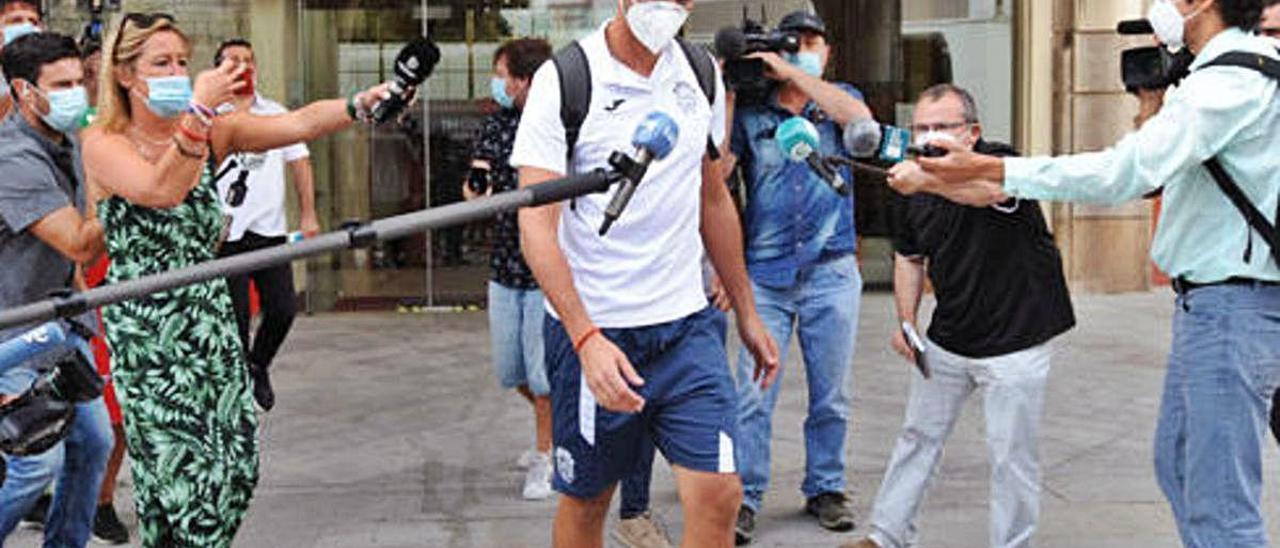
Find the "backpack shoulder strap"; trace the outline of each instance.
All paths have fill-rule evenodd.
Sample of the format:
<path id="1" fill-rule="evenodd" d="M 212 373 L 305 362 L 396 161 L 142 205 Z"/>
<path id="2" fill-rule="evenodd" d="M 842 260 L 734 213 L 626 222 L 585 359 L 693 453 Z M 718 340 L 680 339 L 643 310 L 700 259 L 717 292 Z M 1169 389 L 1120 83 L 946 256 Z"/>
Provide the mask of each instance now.
<path id="1" fill-rule="evenodd" d="M 714 107 L 717 96 L 716 73 L 715 63 L 709 51 L 704 47 L 688 41 L 677 36 L 676 40 L 691 66 L 709 105 Z M 713 160 L 719 160 L 720 152 L 709 133 L 707 141 L 707 154 Z"/>
<path id="2" fill-rule="evenodd" d="M 552 59 L 557 71 L 559 79 L 561 99 L 560 117 L 565 130 L 568 159 L 572 160 L 576 144 L 590 107 L 592 96 L 590 67 L 584 50 L 579 42 L 575 41 L 557 52 Z"/>
<path id="3" fill-rule="evenodd" d="M 1231 176 L 1227 173 L 1218 159 L 1214 157 L 1203 163 L 1221 190 L 1246 219 L 1251 227 L 1260 234 L 1268 245 L 1276 262 L 1280 265 L 1280 229 L 1270 223 L 1262 212 L 1251 202 Z M 1249 261 L 1250 252 L 1246 251 L 1245 262 Z M 1277 212 L 1277 221 L 1280 222 L 1280 208 Z"/>
<path id="4" fill-rule="evenodd" d="M 710 104 L 714 105 L 717 91 L 715 65 L 709 51 L 704 47 L 693 43 L 683 38 L 676 39 L 694 71 L 700 87 Z"/>
<path id="5" fill-rule="evenodd" d="M 1273 79 L 1280 81 L 1280 61 L 1267 56 L 1254 53 L 1239 51 L 1230 51 L 1206 63 L 1201 69 L 1218 66 L 1226 66 L 1243 68 L 1255 70 Z"/>
<path id="6" fill-rule="evenodd" d="M 1270 223 L 1265 216 L 1248 198 L 1232 177 L 1226 171 L 1217 157 L 1204 161 L 1204 165 L 1221 190 L 1246 219 L 1251 228 L 1259 233 L 1270 248 L 1275 261 L 1280 265 L 1280 228 Z M 1280 83 L 1280 61 L 1267 56 L 1249 52 L 1232 51 L 1215 58 L 1202 67 L 1226 66 L 1252 69 Z M 1246 250 L 1245 262 L 1249 261 L 1250 251 Z M 1277 222 L 1280 223 L 1280 208 L 1277 212 Z"/>

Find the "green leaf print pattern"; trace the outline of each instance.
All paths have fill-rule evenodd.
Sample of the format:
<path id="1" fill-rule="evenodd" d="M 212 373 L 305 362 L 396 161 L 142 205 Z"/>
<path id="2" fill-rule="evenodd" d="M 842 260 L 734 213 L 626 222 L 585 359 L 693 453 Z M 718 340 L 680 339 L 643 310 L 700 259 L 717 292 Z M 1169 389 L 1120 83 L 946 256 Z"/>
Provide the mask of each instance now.
<path id="1" fill-rule="evenodd" d="M 152 295 L 146 298 L 107 307 L 103 311 L 109 345 L 113 352 L 113 376 L 124 415 L 143 545 L 150 547 L 229 547 L 247 509 L 258 477 L 256 419 L 226 281 L 220 279 Z M 213 260 L 223 215 L 208 171 L 180 206 L 169 209 L 142 208 L 116 196 L 101 202 L 98 212 L 105 228 L 110 262 L 109 284 Z"/>

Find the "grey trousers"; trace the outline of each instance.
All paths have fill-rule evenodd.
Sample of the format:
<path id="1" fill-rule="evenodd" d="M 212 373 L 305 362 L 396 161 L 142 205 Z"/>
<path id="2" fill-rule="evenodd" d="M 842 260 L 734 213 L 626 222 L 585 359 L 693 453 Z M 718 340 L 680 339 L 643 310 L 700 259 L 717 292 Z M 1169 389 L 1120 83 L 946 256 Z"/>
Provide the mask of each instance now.
<path id="1" fill-rule="evenodd" d="M 1029 546 L 1038 522 L 1040 490 L 1039 432 L 1045 389 L 1052 353 L 1047 345 L 992 358 L 970 359 L 948 352 L 929 340 L 926 350 L 933 376 L 928 381 L 914 372 L 903 430 L 898 438 L 874 505 L 871 538 L 882 548 L 898 548 L 915 545 L 917 540 L 916 514 L 940 461 L 943 447 L 969 395 L 977 388 L 984 388 L 984 411 L 991 468 L 990 501 L 990 546 L 1000 548 Z"/>

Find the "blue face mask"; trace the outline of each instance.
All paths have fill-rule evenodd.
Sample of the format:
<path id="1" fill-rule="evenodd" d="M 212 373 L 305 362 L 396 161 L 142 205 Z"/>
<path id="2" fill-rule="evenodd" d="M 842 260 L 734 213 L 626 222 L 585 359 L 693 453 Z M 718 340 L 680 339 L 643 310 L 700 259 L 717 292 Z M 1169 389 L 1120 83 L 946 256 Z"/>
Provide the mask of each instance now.
<path id="1" fill-rule="evenodd" d="M 163 118 L 173 118 L 179 115 L 187 109 L 192 99 L 192 88 L 190 78 L 186 76 L 176 76 L 147 78 L 149 93 L 147 99 L 147 106 L 155 114 Z"/>
<path id="2" fill-rule="evenodd" d="M 802 52 L 797 54 L 792 54 L 789 59 L 790 63 L 798 67 L 805 73 L 814 77 L 820 77 L 823 73 L 823 68 L 821 58 L 817 53 Z"/>
<path id="3" fill-rule="evenodd" d="M 29 34 L 40 32 L 40 29 L 34 25 L 25 22 L 23 23 L 11 25 L 4 27 L 4 44 L 7 45 L 22 36 Z"/>
<path id="4" fill-rule="evenodd" d="M 491 94 L 493 99 L 502 107 L 508 109 L 514 108 L 515 104 L 514 99 L 506 92 L 506 79 L 495 77 L 491 79 Z"/>
<path id="5" fill-rule="evenodd" d="M 70 134 L 76 130 L 89 107 L 88 98 L 84 87 L 76 87 L 69 89 L 54 91 L 46 93 L 39 91 L 40 94 L 45 96 L 49 105 L 49 113 L 40 115 L 43 121 L 56 131 L 66 134 Z"/>

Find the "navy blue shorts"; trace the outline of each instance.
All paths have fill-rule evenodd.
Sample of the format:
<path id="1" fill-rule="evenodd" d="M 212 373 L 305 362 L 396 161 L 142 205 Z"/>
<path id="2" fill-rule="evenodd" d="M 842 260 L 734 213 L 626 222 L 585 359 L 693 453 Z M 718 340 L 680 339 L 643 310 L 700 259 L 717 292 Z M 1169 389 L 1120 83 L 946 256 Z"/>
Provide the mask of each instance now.
<path id="1" fill-rule="evenodd" d="M 582 499 L 592 499 L 632 472 L 647 443 L 655 445 L 670 463 L 691 470 L 715 473 L 735 473 L 734 444 L 736 433 L 736 392 L 725 350 L 725 315 L 712 307 L 685 318 L 668 323 L 638 328 L 603 330 L 603 335 L 624 352 L 646 384 L 634 389 L 647 401 L 642 413 L 611 413 L 597 404 L 583 378 L 577 354 L 562 324 L 548 314 L 544 333 L 547 366 L 552 388 L 554 457 L 555 473 L 552 486 L 563 494 Z"/>

